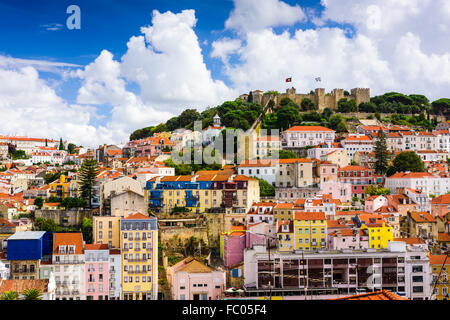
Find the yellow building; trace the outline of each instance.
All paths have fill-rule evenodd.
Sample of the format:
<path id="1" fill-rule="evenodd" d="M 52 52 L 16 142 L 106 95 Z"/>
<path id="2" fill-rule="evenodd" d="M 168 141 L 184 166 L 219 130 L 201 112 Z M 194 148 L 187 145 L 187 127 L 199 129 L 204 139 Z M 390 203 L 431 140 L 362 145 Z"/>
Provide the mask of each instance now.
<path id="1" fill-rule="evenodd" d="M 430 266 L 432 273 L 432 286 L 433 294 L 437 300 L 449 300 L 449 288 L 450 286 L 448 277 L 448 273 L 450 269 L 450 257 L 445 255 L 430 255 L 429 258 Z"/>
<path id="2" fill-rule="evenodd" d="M 390 225 L 386 225 L 384 222 L 382 223 L 361 224 L 360 230 L 368 229 L 369 235 L 369 247 L 377 249 L 387 248 L 389 243 L 389 242 L 393 241 L 393 229 Z"/>
<path id="3" fill-rule="evenodd" d="M 327 228 L 327 224 L 326 217 L 324 212 L 294 212 L 294 250 L 311 250 L 315 249 L 326 248 Z"/>
<path id="4" fill-rule="evenodd" d="M 64 199 L 71 196 L 71 184 L 70 182 L 65 175 L 61 175 L 59 179 L 56 180 L 49 184 L 50 190 L 50 195 L 53 196 L 63 199 Z"/>
<path id="5" fill-rule="evenodd" d="M 276 223 L 279 221 L 293 221 L 293 219 L 294 203 L 279 203 L 275 205 L 273 209 L 273 213 L 274 223 Z"/>
<path id="6" fill-rule="evenodd" d="M 277 240 L 278 238 L 278 249 L 280 252 L 284 252 L 293 251 L 294 249 L 294 225 L 293 221 L 278 221 Z"/>
<path id="7" fill-rule="evenodd" d="M 120 248 L 120 216 L 93 216 L 93 239 L 95 244 L 107 244 L 109 248 Z"/>
<path id="8" fill-rule="evenodd" d="M 140 213 L 130 214 L 127 218 L 121 218 L 120 223 L 121 255 L 122 269 L 121 281 L 122 287 L 122 300 L 157 300 L 158 290 L 158 230 L 156 218 L 147 216 Z"/>

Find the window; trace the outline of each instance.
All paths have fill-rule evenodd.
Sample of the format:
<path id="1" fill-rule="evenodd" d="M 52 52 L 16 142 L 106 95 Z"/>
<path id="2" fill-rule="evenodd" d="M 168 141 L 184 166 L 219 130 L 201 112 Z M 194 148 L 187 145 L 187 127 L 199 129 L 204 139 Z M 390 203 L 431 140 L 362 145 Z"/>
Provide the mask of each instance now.
<path id="1" fill-rule="evenodd" d="M 421 266 L 413 266 L 412 268 L 412 272 L 423 272 L 423 267 Z"/>
<path id="2" fill-rule="evenodd" d="M 423 293 L 423 287 L 421 286 L 413 286 L 413 293 Z"/>
<path id="3" fill-rule="evenodd" d="M 412 277 L 413 281 L 414 282 L 423 282 L 423 276 L 414 276 Z"/>

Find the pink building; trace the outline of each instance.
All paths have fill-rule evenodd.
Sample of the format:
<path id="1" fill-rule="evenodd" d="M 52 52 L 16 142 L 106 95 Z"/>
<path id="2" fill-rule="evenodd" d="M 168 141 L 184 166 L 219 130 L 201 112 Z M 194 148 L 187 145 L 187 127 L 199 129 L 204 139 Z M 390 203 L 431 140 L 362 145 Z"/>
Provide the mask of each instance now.
<path id="1" fill-rule="evenodd" d="M 352 198 L 352 186 L 350 183 L 346 183 L 334 181 L 329 181 L 325 182 L 321 182 L 320 186 L 322 195 L 331 195 L 333 199 L 337 199 L 339 200 L 343 203 L 351 202 Z"/>
<path id="2" fill-rule="evenodd" d="M 168 279 L 171 287 L 172 297 L 175 300 L 219 300 L 225 287 L 226 281 L 226 271 L 216 270 L 191 257 L 189 257 L 168 268 L 167 269 Z"/>
<path id="3" fill-rule="evenodd" d="M 386 197 L 379 195 L 373 195 L 375 196 L 371 196 L 365 200 L 365 211 L 369 213 L 373 213 L 380 208 L 388 205 L 388 200 Z"/>
<path id="4" fill-rule="evenodd" d="M 330 181 L 338 182 L 338 166 L 339 165 L 328 162 L 322 162 L 319 166 L 320 183 L 324 183 Z"/>
<path id="5" fill-rule="evenodd" d="M 109 249 L 107 244 L 85 244 L 85 280 L 86 300 L 108 300 L 109 288 Z"/>
<path id="6" fill-rule="evenodd" d="M 333 250 L 351 249 L 352 250 L 365 249 L 369 248 L 369 237 L 367 231 L 367 229 L 363 230 L 354 229 L 350 228 L 344 228 L 339 230 L 328 233 L 328 249 Z"/>

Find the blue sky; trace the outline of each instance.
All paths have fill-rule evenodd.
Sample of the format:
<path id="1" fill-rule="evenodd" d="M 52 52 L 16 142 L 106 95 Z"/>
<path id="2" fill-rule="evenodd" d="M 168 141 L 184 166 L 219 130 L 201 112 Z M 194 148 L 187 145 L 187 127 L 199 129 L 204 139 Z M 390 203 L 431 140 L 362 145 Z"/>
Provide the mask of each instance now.
<path id="1" fill-rule="evenodd" d="M 108 49 L 117 60 L 127 51 L 126 44 L 131 36 L 140 34 L 140 27 L 150 24 L 152 11 L 156 9 L 161 12 L 171 11 L 177 13 L 184 9 L 195 9 L 197 23 L 194 29 L 199 39 L 204 56 L 205 62 L 214 79 L 219 79 L 230 85 L 229 80 L 221 72 L 223 65 L 219 60 L 210 58 L 211 48 L 211 43 L 219 38 L 231 36 L 236 32 L 224 29 L 224 23 L 233 8 L 233 0 L 227 0 L 88 0 L 69 1 L 63 0 L 40 0 L 31 2 L 26 0 L 8 0 L 0 2 L 0 29 L 9 31 L 0 33 L 0 53 L 17 58 L 46 60 L 86 65 L 94 60 L 103 49 Z M 70 16 L 66 12 L 67 7 L 72 4 L 77 4 L 81 10 L 81 30 L 69 30 L 66 26 L 66 19 Z M 74 80 L 62 84 L 58 90 L 69 102 L 75 102 L 79 81 Z M 324 9 L 318 0 L 309 0 L 301 1 L 285 0 L 287 4 L 293 5 L 298 4 L 305 8 L 314 9 L 318 14 Z M 311 21 L 287 26 L 273 28 L 276 33 L 287 29 L 292 31 L 298 28 L 315 28 Z M 46 30 L 47 26 L 56 24 L 62 25 L 56 30 Z M 55 78 L 55 74 L 42 72 L 41 77 Z M 131 84 L 129 88 L 133 91 L 138 91 L 137 87 Z"/>
<path id="2" fill-rule="evenodd" d="M 450 3 L 444 0 L 402 1 L 374 0 L 319 0 L 129 0 L 125 1 L 103 0 L 2 0 L 0 6 L 0 113 L 6 115 L 1 134 L 23 134 L 53 138 L 63 137 L 74 142 L 87 145 L 124 142 L 132 131 L 146 126 L 158 124 L 179 113 L 186 107 L 202 110 L 256 89 L 284 91 L 289 86 L 295 86 L 298 92 L 307 92 L 321 86 L 328 92 L 335 88 L 351 89 L 357 87 L 370 88 L 372 96 L 392 91 L 424 94 L 432 100 L 448 96 L 450 81 Z M 81 30 L 66 29 L 67 7 L 74 4 L 81 8 Z M 287 84 L 283 81 L 291 76 L 294 82 Z M 64 66 L 50 62 L 62 62 Z"/>

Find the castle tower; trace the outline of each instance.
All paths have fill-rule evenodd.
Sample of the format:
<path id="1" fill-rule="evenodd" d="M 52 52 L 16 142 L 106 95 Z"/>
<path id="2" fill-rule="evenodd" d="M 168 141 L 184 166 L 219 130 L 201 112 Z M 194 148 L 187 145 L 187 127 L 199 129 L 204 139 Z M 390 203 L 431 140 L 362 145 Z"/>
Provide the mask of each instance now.
<path id="1" fill-rule="evenodd" d="M 370 88 L 353 88 L 355 89 L 351 89 L 351 96 L 356 100 L 358 107 L 360 103 L 367 102 L 365 103 L 370 102 Z"/>
<path id="2" fill-rule="evenodd" d="M 339 100 L 343 98 L 344 98 L 344 89 L 334 89 L 332 94 L 334 98 L 333 103 L 332 109 L 337 109 Z"/>
<path id="3" fill-rule="evenodd" d="M 322 109 L 325 107 L 325 89 L 323 88 L 316 88 L 315 91 L 315 100 L 317 101 L 314 101 L 320 111 Z"/>

